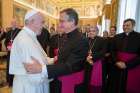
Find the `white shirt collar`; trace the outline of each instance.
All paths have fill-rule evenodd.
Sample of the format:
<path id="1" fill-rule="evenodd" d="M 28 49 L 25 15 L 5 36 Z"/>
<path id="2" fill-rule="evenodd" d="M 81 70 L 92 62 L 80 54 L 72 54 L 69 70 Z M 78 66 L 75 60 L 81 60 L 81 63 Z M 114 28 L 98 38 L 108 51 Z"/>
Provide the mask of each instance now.
<path id="1" fill-rule="evenodd" d="M 34 37 L 36 37 L 37 34 L 29 28 L 25 26 L 24 25 L 23 30 L 24 30 L 29 34 Z"/>

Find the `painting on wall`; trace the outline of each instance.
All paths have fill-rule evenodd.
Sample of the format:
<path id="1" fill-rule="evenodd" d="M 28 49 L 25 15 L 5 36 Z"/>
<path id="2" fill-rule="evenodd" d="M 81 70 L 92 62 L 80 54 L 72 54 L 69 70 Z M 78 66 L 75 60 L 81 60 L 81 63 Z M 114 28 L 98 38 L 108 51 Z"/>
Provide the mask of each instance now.
<path id="1" fill-rule="evenodd" d="M 14 18 L 16 18 L 19 25 L 22 26 L 24 25 L 24 17 L 27 11 L 27 10 L 17 6 L 14 6 L 14 13 L 13 14 Z"/>
<path id="2" fill-rule="evenodd" d="M 54 16 L 56 14 L 57 10 L 56 9 L 56 5 L 53 4 L 47 0 L 17 0 L 19 1 L 30 5 L 35 8 L 45 11 L 50 14 Z"/>

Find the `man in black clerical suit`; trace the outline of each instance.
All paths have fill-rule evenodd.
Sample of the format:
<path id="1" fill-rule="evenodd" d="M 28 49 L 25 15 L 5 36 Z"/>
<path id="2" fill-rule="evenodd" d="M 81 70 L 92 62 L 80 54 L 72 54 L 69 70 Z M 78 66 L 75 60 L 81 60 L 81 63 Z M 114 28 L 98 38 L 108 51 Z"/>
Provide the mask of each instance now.
<path id="1" fill-rule="evenodd" d="M 139 44 L 140 38 L 140 33 L 134 31 L 135 24 L 135 20 L 131 19 L 125 19 L 123 25 L 123 30 L 124 32 L 119 34 L 114 37 L 112 44 L 111 55 L 113 56 L 114 64 L 114 69 L 111 70 L 111 76 L 110 81 L 109 88 L 107 93 L 140 93 L 140 73 L 139 75 L 140 69 L 140 42 Z"/>
<path id="2" fill-rule="evenodd" d="M 103 63 L 104 74 L 103 72 L 104 76 L 104 85 L 106 86 L 103 87 L 104 91 L 103 89 L 104 93 L 107 93 L 108 85 L 108 84 L 110 81 L 110 72 L 112 71 L 113 67 L 112 65 L 115 64 L 113 62 L 111 52 L 110 54 L 111 50 L 110 52 L 112 45 L 113 39 L 116 34 L 117 29 L 116 26 L 111 26 L 110 28 L 108 37 L 103 37 L 107 44 L 107 51 L 105 55 L 105 57 L 103 61 L 105 62 L 103 62 L 104 64 Z"/>
<path id="3" fill-rule="evenodd" d="M 7 82 L 9 85 L 11 87 L 13 83 L 13 75 L 9 75 L 9 67 L 10 53 L 11 47 L 14 39 L 17 35 L 21 29 L 20 30 L 17 26 L 17 23 L 15 19 L 13 19 L 11 23 L 11 27 L 9 31 L 2 35 L 1 34 L 0 41 L 4 39 L 5 39 L 4 43 L 6 48 L 8 52 L 7 57 L 7 65 L 6 76 Z"/>
<path id="4" fill-rule="evenodd" d="M 89 49 L 89 53 L 87 57 L 87 61 L 85 67 L 86 69 L 85 74 L 85 78 L 86 92 L 84 93 L 103 93 L 104 83 L 104 78 L 103 80 L 104 76 L 103 78 L 104 74 L 104 70 L 102 66 L 103 64 L 103 59 L 106 52 L 107 45 L 105 41 L 102 37 L 98 36 L 98 34 L 99 30 L 97 26 L 92 26 L 91 25 L 90 30 L 88 33 Z M 98 83 L 97 81 L 95 85 L 95 82 L 91 84 L 91 82 L 96 81 L 96 80 L 99 81 Z M 95 72 L 97 74 L 91 74 Z M 93 77 L 97 77 L 96 79 Z M 99 79 L 97 80 L 97 78 L 101 78 Z M 101 81 L 101 83 L 99 82 Z M 94 69 L 95 68 L 97 69 Z M 99 73 L 101 74 L 98 74 Z"/>
<path id="5" fill-rule="evenodd" d="M 30 64 L 25 64 L 25 67 L 27 71 L 27 73 L 42 73 L 47 74 L 48 78 L 54 78 L 53 86 L 51 90 L 52 93 L 64 93 L 65 90 L 65 93 L 69 93 L 69 91 L 74 91 L 74 93 L 83 93 L 83 91 L 80 91 L 80 87 L 82 88 L 82 86 L 77 86 L 83 81 L 80 82 L 81 76 L 79 77 L 80 79 L 75 81 L 75 82 L 72 81 L 71 83 L 68 81 L 64 83 L 68 86 L 63 86 L 62 81 L 60 81 L 60 78 L 65 76 L 74 75 L 81 75 L 81 72 L 84 68 L 84 63 L 87 55 L 88 49 L 88 42 L 86 38 L 84 37 L 83 36 L 81 32 L 80 34 L 78 27 L 77 28 L 79 18 L 77 13 L 74 9 L 70 8 L 66 9 L 65 9 L 60 12 L 60 17 L 59 22 L 60 22 L 59 26 L 61 30 L 63 30 L 65 34 L 63 35 L 64 39 L 62 39 L 61 44 L 58 51 L 58 59 L 57 63 L 52 65 L 42 66 L 37 62 L 34 61 L 38 61 L 33 59 L 34 63 Z M 66 90 L 62 87 L 70 88 L 72 82 L 78 84 L 74 86 L 74 87 L 69 90 Z M 78 77 L 74 77 L 72 76 L 74 80 L 75 79 L 78 79 Z"/>

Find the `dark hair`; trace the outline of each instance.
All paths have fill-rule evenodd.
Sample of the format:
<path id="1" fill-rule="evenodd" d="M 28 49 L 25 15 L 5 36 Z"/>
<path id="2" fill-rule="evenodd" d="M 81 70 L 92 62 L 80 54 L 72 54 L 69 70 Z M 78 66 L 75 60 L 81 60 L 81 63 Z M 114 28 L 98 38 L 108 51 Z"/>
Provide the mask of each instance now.
<path id="1" fill-rule="evenodd" d="M 125 20 L 124 21 L 125 24 L 127 22 L 130 21 L 134 27 L 136 23 L 134 19 L 129 18 Z"/>
<path id="2" fill-rule="evenodd" d="M 79 20 L 78 15 L 78 13 L 72 8 L 68 8 L 66 9 L 65 9 L 59 12 L 62 13 L 66 13 L 69 17 L 69 21 L 73 21 L 74 19 L 75 25 L 77 25 Z"/>
<path id="3" fill-rule="evenodd" d="M 116 26 L 111 26 L 110 29 L 113 28 L 114 28 L 116 32 L 117 28 Z"/>

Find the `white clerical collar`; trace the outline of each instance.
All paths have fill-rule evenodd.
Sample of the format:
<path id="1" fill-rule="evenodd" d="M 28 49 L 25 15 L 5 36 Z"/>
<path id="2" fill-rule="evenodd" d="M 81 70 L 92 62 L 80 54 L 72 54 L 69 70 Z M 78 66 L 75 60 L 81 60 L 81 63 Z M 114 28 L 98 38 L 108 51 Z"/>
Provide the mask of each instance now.
<path id="1" fill-rule="evenodd" d="M 130 33 L 131 32 L 129 32 L 124 34 L 126 34 L 127 37 Z"/>
<path id="2" fill-rule="evenodd" d="M 25 26 L 26 27 L 23 27 L 24 30 L 32 36 L 36 37 L 37 34 L 29 28 Z"/>

